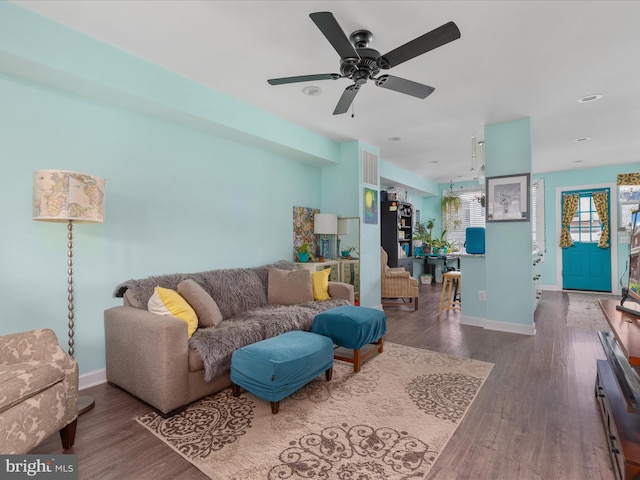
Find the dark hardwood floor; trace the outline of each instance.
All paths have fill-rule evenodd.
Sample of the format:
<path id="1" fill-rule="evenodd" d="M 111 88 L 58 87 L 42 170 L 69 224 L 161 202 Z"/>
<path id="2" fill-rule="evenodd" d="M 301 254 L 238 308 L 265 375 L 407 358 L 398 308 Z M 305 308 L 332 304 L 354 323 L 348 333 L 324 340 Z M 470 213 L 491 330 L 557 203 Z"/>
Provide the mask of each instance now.
<path id="1" fill-rule="evenodd" d="M 567 327 L 565 321 L 568 304 L 567 295 L 560 292 L 544 292 L 536 313 L 537 336 L 516 335 L 460 325 L 458 313 L 445 314 L 438 320 L 437 305 L 441 284 L 421 285 L 420 309 L 415 313 L 412 307 L 386 308 L 388 327 L 386 341 L 492 362 L 495 366 L 466 416 L 433 467 L 428 477 L 432 480 L 457 479 L 529 479 L 550 480 L 613 479 L 603 426 L 594 396 L 596 360 L 605 358 L 595 331 Z M 104 384 L 82 391 L 95 397 L 96 407 L 79 418 L 75 447 L 68 452 L 78 455 L 80 479 L 156 480 L 203 479 L 207 477 L 133 420 L 135 416 L 149 412 L 151 408 L 120 389 Z M 59 436 L 49 438 L 31 453 L 62 453 Z"/>

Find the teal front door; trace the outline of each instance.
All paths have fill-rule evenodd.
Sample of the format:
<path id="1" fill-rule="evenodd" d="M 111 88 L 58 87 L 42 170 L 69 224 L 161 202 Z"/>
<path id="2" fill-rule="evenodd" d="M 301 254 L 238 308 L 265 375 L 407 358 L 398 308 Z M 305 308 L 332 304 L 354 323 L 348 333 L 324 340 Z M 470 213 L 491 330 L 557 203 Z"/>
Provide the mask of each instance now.
<path id="1" fill-rule="evenodd" d="M 594 204 L 592 195 L 595 191 L 564 192 L 572 194 L 579 194 L 578 208 L 571 222 L 569 229 L 570 235 L 574 245 L 570 247 L 562 249 L 562 273 L 563 289 L 611 292 L 611 248 L 598 248 L 598 243 L 602 230 L 600 218 Z"/>

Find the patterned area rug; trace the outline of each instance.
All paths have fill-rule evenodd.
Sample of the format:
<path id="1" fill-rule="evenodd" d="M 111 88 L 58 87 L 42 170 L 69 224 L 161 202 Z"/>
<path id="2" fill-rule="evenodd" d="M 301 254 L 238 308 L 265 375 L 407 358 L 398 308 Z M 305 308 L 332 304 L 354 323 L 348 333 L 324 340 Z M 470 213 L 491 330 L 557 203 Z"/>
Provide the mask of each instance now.
<path id="1" fill-rule="evenodd" d="M 236 399 L 228 389 L 194 403 L 184 412 L 166 420 L 153 413 L 135 419 L 212 479 L 228 480 L 285 479 L 376 479 L 383 480 L 424 478 L 463 418 L 491 370 L 494 364 L 394 344 L 386 343 L 384 353 L 376 355 L 363 365 L 359 373 L 354 373 L 352 365 L 337 360 L 334 364 L 333 380 L 329 381 L 322 375 L 291 396 L 281 401 L 279 414 L 273 415 L 269 403 L 245 391 Z"/>
<path id="2" fill-rule="evenodd" d="M 569 298 L 569 304 L 566 319 L 567 327 L 573 327 L 596 331 L 601 330 L 610 330 L 603 313 L 598 304 L 598 299 L 613 299 L 619 302 L 620 296 L 607 294 L 589 293 L 580 293 L 572 292 L 567 294 Z"/>

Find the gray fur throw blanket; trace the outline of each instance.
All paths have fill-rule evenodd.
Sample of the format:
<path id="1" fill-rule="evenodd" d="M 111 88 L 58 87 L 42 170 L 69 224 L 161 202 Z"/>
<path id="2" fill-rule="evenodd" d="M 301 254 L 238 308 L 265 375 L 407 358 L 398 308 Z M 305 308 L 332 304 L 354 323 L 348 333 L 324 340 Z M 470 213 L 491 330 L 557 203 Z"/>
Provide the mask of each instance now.
<path id="1" fill-rule="evenodd" d="M 208 381 L 226 372 L 230 369 L 232 355 L 235 350 L 256 342 L 293 330 L 301 330 L 308 331 L 316 315 L 323 311 L 343 305 L 349 305 L 349 301 L 342 299 L 330 299 L 332 300 L 310 302 L 296 305 L 266 305 L 244 312 L 225 320 L 216 327 L 197 329 L 189 341 L 190 347 L 195 348 L 204 360 L 205 378 Z"/>

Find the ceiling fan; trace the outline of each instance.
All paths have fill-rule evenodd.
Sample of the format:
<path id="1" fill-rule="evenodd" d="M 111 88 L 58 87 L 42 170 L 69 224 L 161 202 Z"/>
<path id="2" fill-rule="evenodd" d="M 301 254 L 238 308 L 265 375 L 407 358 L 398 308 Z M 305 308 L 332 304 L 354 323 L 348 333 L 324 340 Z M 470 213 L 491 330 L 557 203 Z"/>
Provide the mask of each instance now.
<path id="1" fill-rule="evenodd" d="M 318 80 L 335 80 L 346 77 L 354 82 L 347 87 L 338 102 L 333 113 L 335 115 L 347 112 L 360 88 L 369 80 L 373 80 L 377 86 L 423 99 L 432 93 L 435 89 L 429 86 L 391 75 L 376 76 L 381 70 L 386 70 L 459 38 L 461 34 L 456 24 L 451 21 L 383 55 L 368 46 L 374 36 L 367 30 L 360 30 L 353 32 L 348 39 L 344 32 L 331 12 L 315 12 L 309 16 L 340 56 L 340 73 L 315 74 L 271 79 L 267 80 L 270 85 L 277 85 Z"/>

